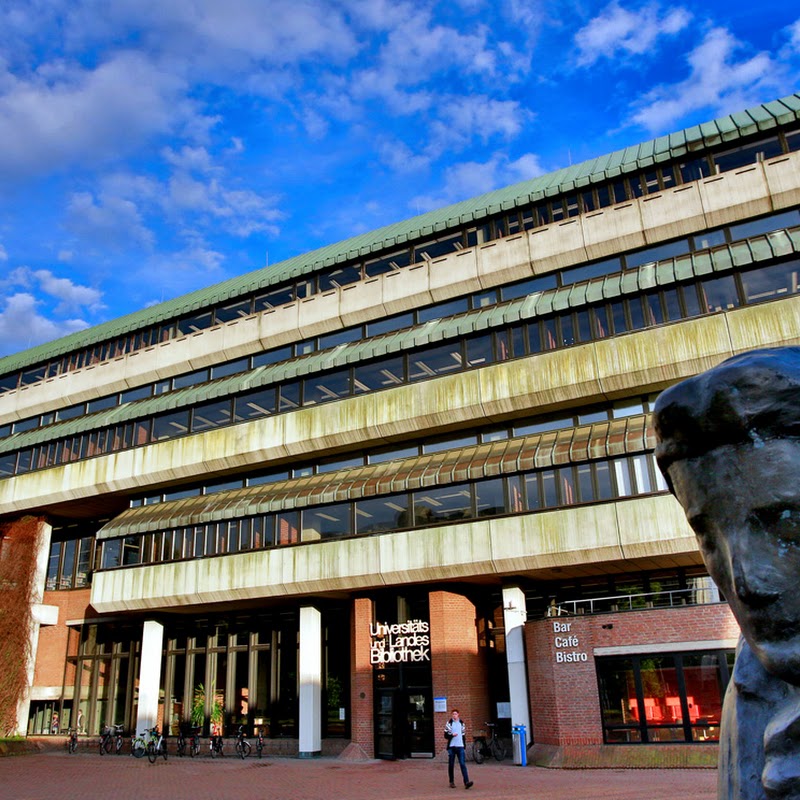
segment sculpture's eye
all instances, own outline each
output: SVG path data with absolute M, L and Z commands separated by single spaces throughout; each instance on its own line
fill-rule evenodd
M 773 535 L 787 545 L 800 545 L 800 508 L 793 506 L 777 505 L 755 510 L 750 518 L 751 525 L 759 527 L 766 533 Z

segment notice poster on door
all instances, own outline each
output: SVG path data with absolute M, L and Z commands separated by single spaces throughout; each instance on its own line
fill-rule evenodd
M 447 712 L 447 697 L 434 697 L 434 712 Z

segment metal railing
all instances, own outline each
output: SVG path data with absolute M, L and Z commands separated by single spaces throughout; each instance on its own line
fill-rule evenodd
M 659 591 L 655 592 L 590 598 L 550 603 L 545 613 L 544 617 L 607 613 L 717 603 L 722 601 L 718 589 L 712 585 L 711 586 Z

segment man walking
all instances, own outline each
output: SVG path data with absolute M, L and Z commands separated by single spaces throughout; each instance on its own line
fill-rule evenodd
M 460 713 L 458 709 L 452 709 L 451 718 L 445 726 L 445 735 L 448 740 L 448 772 L 450 788 L 455 788 L 454 775 L 454 760 L 458 758 L 465 789 L 473 787 L 473 782 L 469 780 L 465 757 L 465 741 L 466 725 L 460 718 Z

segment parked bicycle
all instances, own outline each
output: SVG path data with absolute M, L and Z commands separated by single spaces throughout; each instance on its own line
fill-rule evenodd
M 200 749 L 200 735 L 201 727 L 194 727 L 190 729 L 189 746 L 189 752 L 191 757 L 193 758 L 199 755 Z
M 488 722 L 485 725 L 489 732 L 488 738 L 485 736 L 475 736 L 473 746 L 473 757 L 476 764 L 483 763 L 486 757 L 492 756 L 499 762 L 503 760 L 506 756 L 506 747 L 496 734 L 496 725 Z
M 141 758 L 146 754 L 148 741 L 146 738 L 149 732 L 145 731 L 131 739 L 131 755 L 137 758 Z
M 210 753 L 212 758 L 220 757 L 224 756 L 223 747 L 224 749 L 224 741 L 222 736 L 218 734 L 212 734 L 210 738 Z
M 185 755 L 187 746 L 187 740 L 184 735 L 182 727 L 179 727 L 178 735 L 176 741 L 176 752 L 179 757 L 183 757 Z
M 239 726 L 237 736 L 235 747 L 235 752 L 239 755 L 241 759 L 244 759 L 250 755 L 251 750 L 251 746 L 249 742 L 245 737 L 244 726 Z
M 99 751 L 101 755 L 108 753 L 110 754 L 113 749 L 118 755 L 121 754 L 123 743 L 123 732 L 124 726 L 119 724 L 114 724 L 113 729 L 108 725 L 102 731 L 99 744 Z
M 153 765 L 156 761 L 160 754 L 166 762 L 167 758 L 167 744 L 165 736 L 159 732 L 158 728 L 155 727 L 150 730 L 150 740 L 147 745 L 147 754 L 149 762 Z
M 68 730 L 68 734 L 67 745 L 68 753 L 72 754 L 76 752 L 78 743 L 77 733 L 76 729 L 70 727 Z
M 264 739 L 262 729 L 260 726 L 257 730 L 256 747 L 258 758 L 261 758 L 264 747 Z

